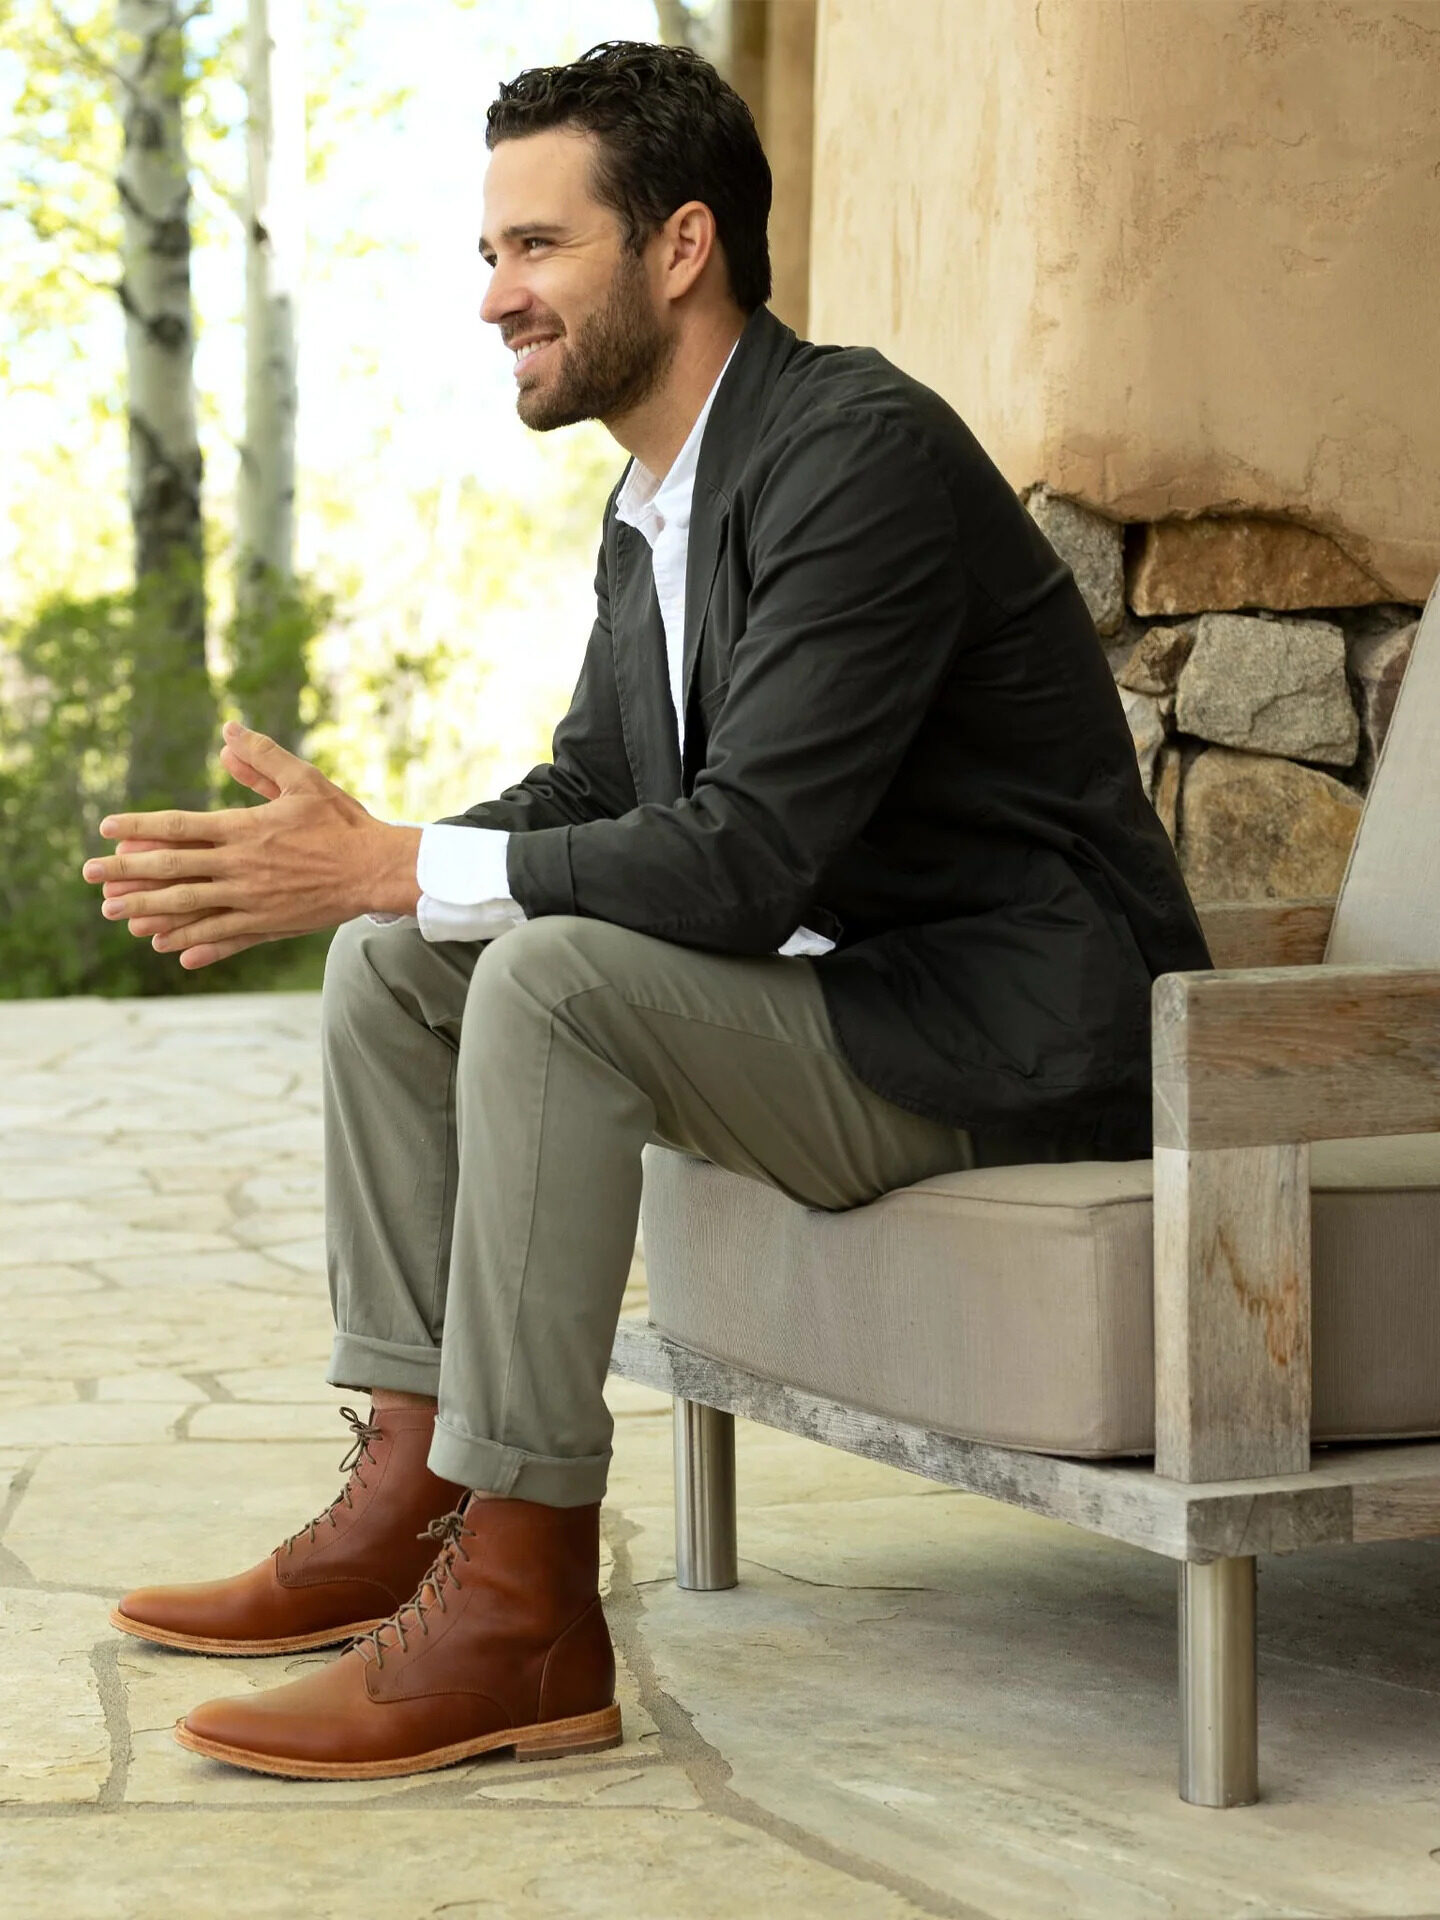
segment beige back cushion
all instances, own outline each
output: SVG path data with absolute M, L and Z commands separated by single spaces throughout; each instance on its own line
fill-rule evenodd
M 1440 966 L 1440 587 L 1436 585 L 1422 619 L 1343 882 L 1325 958 L 1334 963 Z

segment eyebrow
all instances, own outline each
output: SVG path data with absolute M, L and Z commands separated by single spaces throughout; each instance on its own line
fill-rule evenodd
M 511 225 L 502 230 L 501 240 L 520 241 L 534 237 L 552 237 L 562 234 L 565 230 L 563 226 L 557 223 L 530 222 Z M 493 248 L 482 233 L 479 242 L 479 249 L 482 254 Z

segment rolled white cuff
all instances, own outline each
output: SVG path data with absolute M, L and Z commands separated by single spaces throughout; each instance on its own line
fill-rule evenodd
M 525 921 L 526 914 L 509 895 L 506 862 L 509 834 L 501 830 L 432 824 L 423 829 L 417 865 L 417 879 L 421 889 L 418 911 L 419 930 L 427 941 L 475 941 L 495 938 Z
M 778 950 L 779 957 L 818 957 L 832 950 L 835 943 L 826 937 L 802 926 L 796 930 Z

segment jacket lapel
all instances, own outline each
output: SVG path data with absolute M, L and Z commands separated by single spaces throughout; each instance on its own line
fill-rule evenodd
M 641 803 L 671 805 L 681 794 L 681 773 L 678 735 L 672 712 L 665 639 L 647 543 L 641 533 L 616 520 L 614 527 L 616 561 L 611 600 L 611 629 L 615 671 L 625 743 L 636 792 Z
M 763 306 L 750 316 L 716 394 L 702 441 L 693 496 L 687 557 L 682 686 L 685 709 L 689 712 L 705 619 L 723 545 L 734 484 L 742 472 L 758 434 L 769 393 L 796 345 L 796 335 Z

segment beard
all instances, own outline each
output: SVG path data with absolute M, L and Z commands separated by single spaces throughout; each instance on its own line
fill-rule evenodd
M 583 319 L 559 357 L 559 370 L 551 380 L 520 391 L 516 402 L 518 416 L 529 429 L 544 432 L 591 419 L 614 419 L 631 411 L 649 397 L 667 370 L 675 348 L 674 338 L 663 329 L 650 302 L 642 259 L 627 250 L 622 255 L 603 306 Z

